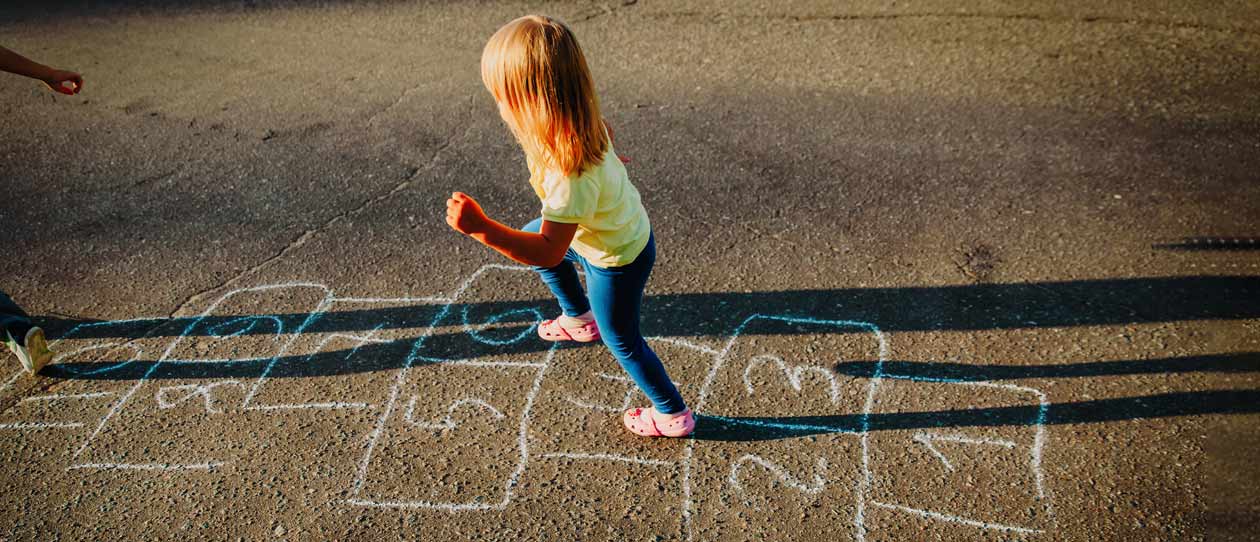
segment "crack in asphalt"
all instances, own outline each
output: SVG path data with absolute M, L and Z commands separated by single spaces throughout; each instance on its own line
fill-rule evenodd
M 375 122 L 377 118 L 393 109 L 397 106 L 412 93 L 425 85 L 425 83 L 419 83 L 403 90 L 397 99 L 379 111 L 371 115 L 366 122 L 367 126 L 371 126 Z
M 347 218 L 359 215 L 375 205 L 390 198 L 409 187 L 421 174 L 434 166 L 445 150 L 458 140 L 465 139 L 476 124 L 466 121 L 463 131 L 449 135 L 435 150 L 425 165 L 415 168 L 406 180 L 398 184 L 383 194 L 367 199 L 357 207 L 334 216 L 318 227 L 305 230 L 273 255 L 233 276 L 223 282 L 194 294 L 179 305 L 169 314 L 168 318 L 173 318 L 188 307 L 201 301 L 208 295 L 223 289 L 237 282 L 243 278 L 273 263 L 282 259 L 294 250 L 303 246 L 313 238 L 337 223 Z M 471 117 L 473 101 L 470 95 L 467 117 Z
M 132 184 L 131 189 L 140 188 L 146 185 L 158 182 L 169 178 L 179 172 L 181 168 L 177 167 L 168 171 L 162 172 L 162 173 L 140 179 Z
M 979 19 L 1025 21 L 1052 23 L 1078 23 L 1129 24 L 1177 29 L 1238 33 L 1254 35 L 1260 35 L 1260 30 L 1246 28 L 1219 26 L 1202 23 L 1172 21 L 1153 19 L 1138 19 L 1108 16 L 1060 17 L 1032 14 L 970 13 L 929 12 L 915 13 L 863 14 L 803 15 L 773 14 L 764 15 L 711 13 L 696 11 L 680 11 L 676 12 L 655 12 L 647 15 L 656 18 L 679 17 L 705 17 L 711 19 L 729 18 L 734 19 L 776 20 L 795 22 L 840 21 L 871 21 L 913 19 Z

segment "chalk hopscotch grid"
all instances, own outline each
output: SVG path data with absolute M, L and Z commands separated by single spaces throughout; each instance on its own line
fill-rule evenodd
M 512 491 L 529 461 L 527 436 L 529 413 L 555 351 L 554 344 L 542 363 L 437 359 L 420 355 L 420 351 L 466 289 L 487 270 L 529 271 L 528 267 L 492 264 L 483 266 L 466 279 L 451 296 L 389 298 L 335 297 L 326 285 L 297 282 L 237 289 L 225 294 L 193 320 L 134 385 L 114 403 L 71 457 L 79 457 L 128 401 L 147 382 L 161 364 L 182 362 L 170 357 L 179 344 L 224 301 L 240 293 L 307 287 L 323 290 L 325 297 L 290 336 L 254 383 L 240 406 L 249 410 L 285 410 L 307 408 L 374 408 L 366 403 L 319 403 L 264 405 L 250 404 L 275 365 L 302 333 L 335 302 L 368 303 L 422 303 L 443 305 L 417 340 L 394 381 L 386 405 L 367 438 L 367 446 L 356 471 L 351 498 L 342 501 L 353 506 L 404 509 L 435 509 L 453 512 L 507 508 L 513 496 Z M 382 501 L 360 498 L 371 456 L 395 407 L 408 371 L 416 361 L 483 367 L 533 368 L 538 370 L 522 413 L 518 434 L 520 457 L 517 467 L 505 483 L 504 498 L 498 503 L 439 503 L 420 501 Z M 884 373 L 889 347 L 883 332 L 872 323 L 847 320 L 827 320 L 808 317 L 755 314 L 742 321 L 720 351 L 679 338 L 653 337 L 648 340 L 673 344 L 714 356 L 715 360 L 701 388 L 695 410 L 700 414 L 715 379 L 738 338 L 752 321 L 760 319 L 791 323 L 856 328 L 872 333 L 879 342 L 879 358 L 869 384 L 857 431 L 835 426 L 763 422 L 703 414 L 709 418 L 728 423 L 792 430 L 823 431 L 835 434 L 851 434 L 860 437 L 862 475 L 856 486 L 857 506 L 854 520 L 855 540 L 865 542 L 865 514 L 867 504 L 926 518 L 1004 532 L 1038 533 L 1042 530 L 988 522 L 869 499 L 873 481 L 869 445 L 870 418 L 881 379 L 945 383 L 1012 390 L 1036 395 L 1039 402 L 1030 466 L 1034 473 L 1038 493 L 1050 518 L 1054 518 L 1041 464 L 1045 440 L 1045 422 L 1049 405 L 1045 394 L 1034 388 L 1009 384 L 907 376 Z M 228 464 L 222 460 L 197 463 L 77 463 L 66 470 L 81 469 L 157 471 L 216 470 Z M 756 463 L 775 473 L 785 484 L 807 492 L 822 491 L 820 474 L 811 485 L 793 479 L 774 464 L 751 454 L 739 458 L 730 471 L 730 484 L 739 489 L 738 472 L 743 464 Z M 686 445 L 681 463 L 683 470 L 683 529 L 687 540 L 694 540 L 691 476 L 695 439 Z M 619 461 L 655 466 L 674 466 L 672 462 L 609 454 L 551 453 L 542 458 L 596 461 Z M 915 436 L 952 469 L 948 461 L 930 443 L 934 440 L 1013 446 L 1009 441 L 989 441 L 962 436 L 919 433 Z M 79 428 L 87 424 L 78 422 L 20 422 L 0 424 L 0 429 Z M 355 352 L 366 343 L 384 344 L 394 341 L 373 338 L 380 325 L 365 335 L 333 334 L 324 338 L 317 351 L 336 337 L 356 341 Z M 476 328 L 469 324 L 465 308 L 462 325 L 473 339 L 491 345 L 508 344 L 524 339 L 526 332 L 505 341 L 486 338 L 479 333 L 489 321 Z M 785 373 L 794 389 L 799 389 L 801 373 L 809 368 L 790 368 L 780 359 L 756 359 L 757 364 L 774 363 Z M 117 395 L 113 392 L 28 397 L 22 401 L 43 401 L 96 398 Z M 127 347 L 139 356 L 140 349 L 128 342 L 88 346 L 68 355 L 112 347 Z M 80 324 L 66 334 L 70 336 L 81 327 L 161 320 L 157 318 L 134 319 Z M 80 373 L 89 374 L 113 370 L 134 362 L 136 358 Z M 23 374 L 20 370 L 1 385 L 0 392 L 10 387 Z M 283 323 L 274 318 L 278 336 L 283 334 Z M 825 472 L 825 460 L 819 463 L 817 472 Z M 514 312 L 531 311 L 539 319 L 536 309 L 521 309 Z M 833 402 L 836 394 L 834 380 L 831 388 Z

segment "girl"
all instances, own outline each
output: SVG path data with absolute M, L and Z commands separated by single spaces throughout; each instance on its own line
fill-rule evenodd
M 456 191 L 447 202 L 447 224 L 516 261 L 534 267 L 558 301 L 564 314 L 540 324 L 537 332 L 543 340 L 589 342 L 600 338 L 654 405 L 625 411 L 622 421 L 629 430 L 643 436 L 683 437 L 692 433 L 696 421 L 659 360 L 640 334 L 640 301 L 655 258 L 655 245 L 649 221 L 638 194 L 612 147 L 611 134 L 602 119 L 590 72 L 576 38 L 565 24 L 545 16 L 525 16 L 506 24 L 491 37 L 482 54 L 481 69 L 483 82 L 496 101 L 500 115 L 525 152 L 532 188 L 542 202 L 541 216 L 518 231 L 488 218 L 472 197 Z M 584 293 L 573 263 L 582 264 L 590 297 Z

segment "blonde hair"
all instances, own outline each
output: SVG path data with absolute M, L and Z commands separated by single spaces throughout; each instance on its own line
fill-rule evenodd
M 498 103 L 502 117 L 522 147 L 531 166 L 558 169 L 566 175 L 578 174 L 588 167 L 601 164 L 608 146 L 598 100 L 588 66 L 576 38 L 568 27 L 558 20 L 546 16 L 530 15 L 513 20 L 498 30 L 485 46 L 481 61 L 482 81 Z

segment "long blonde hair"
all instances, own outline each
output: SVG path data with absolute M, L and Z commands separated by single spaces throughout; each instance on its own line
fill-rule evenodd
M 481 61 L 482 81 L 498 103 L 501 115 L 522 147 L 531 165 L 557 169 L 567 175 L 578 174 L 588 167 L 601 164 L 608 146 L 598 100 L 587 63 L 575 36 L 562 22 L 546 16 L 528 15 L 511 21 L 496 32 L 485 46 Z

